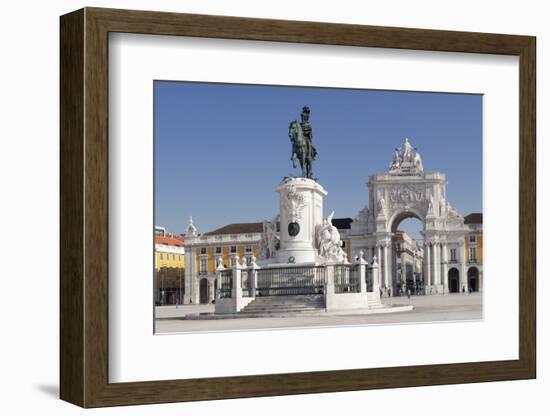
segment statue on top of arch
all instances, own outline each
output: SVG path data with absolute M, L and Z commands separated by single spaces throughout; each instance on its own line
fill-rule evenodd
M 407 137 L 405 138 L 401 147 L 394 150 L 392 161 L 389 167 L 390 173 L 399 173 L 403 174 L 418 173 L 423 171 L 423 164 L 420 155 L 410 143 Z

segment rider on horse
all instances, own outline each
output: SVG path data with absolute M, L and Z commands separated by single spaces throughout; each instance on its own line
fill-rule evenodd
M 309 118 L 310 110 L 308 106 L 304 106 L 301 115 L 301 124 L 303 135 L 306 140 L 308 147 L 308 152 L 311 160 L 314 160 L 317 154 L 316 150 L 312 143 L 312 128 L 309 122 Z
M 295 120 L 290 123 L 289 128 L 289 137 L 292 143 L 292 154 L 291 159 L 293 163 L 293 167 L 295 167 L 295 161 L 298 160 L 302 169 L 302 176 L 308 178 L 312 178 L 312 163 L 318 153 L 312 144 L 312 128 L 309 122 L 309 107 L 303 107 L 301 118 L 302 121 L 299 123 Z

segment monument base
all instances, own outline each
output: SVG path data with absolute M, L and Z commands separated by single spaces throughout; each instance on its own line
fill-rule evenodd
M 323 187 L 314 180 L 307 178 L 297 177 L 299 178 L 285 178 L 276 190 L 280 195 L 280 246 L 274 261 L 280 263 L 300 264 L 305 263 L 315 263 L 317 256 L 317 251 L 315 247 L 315 237 L 316 227 L 323 221 L 323 199 L 327 194 Z

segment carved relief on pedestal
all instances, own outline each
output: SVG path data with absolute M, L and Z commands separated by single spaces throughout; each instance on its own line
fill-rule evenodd
M 302 218 L 302 211 L 306 204 L 304 195 L 298 193 L 294 185 L 290 185 L 287 190 L 285 194 L 283 208 L 288 218 L 289 222 L 294 222 Z

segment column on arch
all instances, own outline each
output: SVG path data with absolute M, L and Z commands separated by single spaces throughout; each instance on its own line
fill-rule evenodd
M 391 283 L 390 279 L 391 275 L 390 276 L 391 264 L 391 260 L 390 255 L 389 246 L 387 243 L 383 245 L 384 259 L 384 284 L 386 289 L 390 287 Z
M 391 287 L 393 292 L 393 249 L 391 237 L 390 239 L 386 246 L 388 261 L 388 287 Z M 393 293 L 391 294 L 394 295 Z
M 434 282 L 436 285 L 440 285 L 441 283 L 440 268 L 440 246 L 439 242 L 436 242 L 433 247 L 434 253 L 433 252 L 434 262 L 434 266 L 433 270 L 434 276 Z
M 431 245 L 428 241 L 425 245 L 424 262 L 424 267 L 425 271 L 424 282 L 425 286 L 430 286 L 431 284 L 431 258 L 430 251 Z
M 448 249 L 446 241 L 442 246 L 442 280 L 443 290 L 445 294 L 449 291 L 448 284 Z
M 466 291 L 468 287 L 467 283 L 466 268 L 466 259 L 465 246 L 463 242 L 459 245 L 459 249 L 461 258 L 460 267 L 461 265 L 460 276 L 460 281 L 459 279 L 460 284 L 459 291 Z
M 403 246 L 401 252 L 400 261 L 401 259 L 401 279 L 402 279 L 405 284 L 406 282 L 406 277 L 407 279 L 406 272 L 406 259 L 404 245 Z

